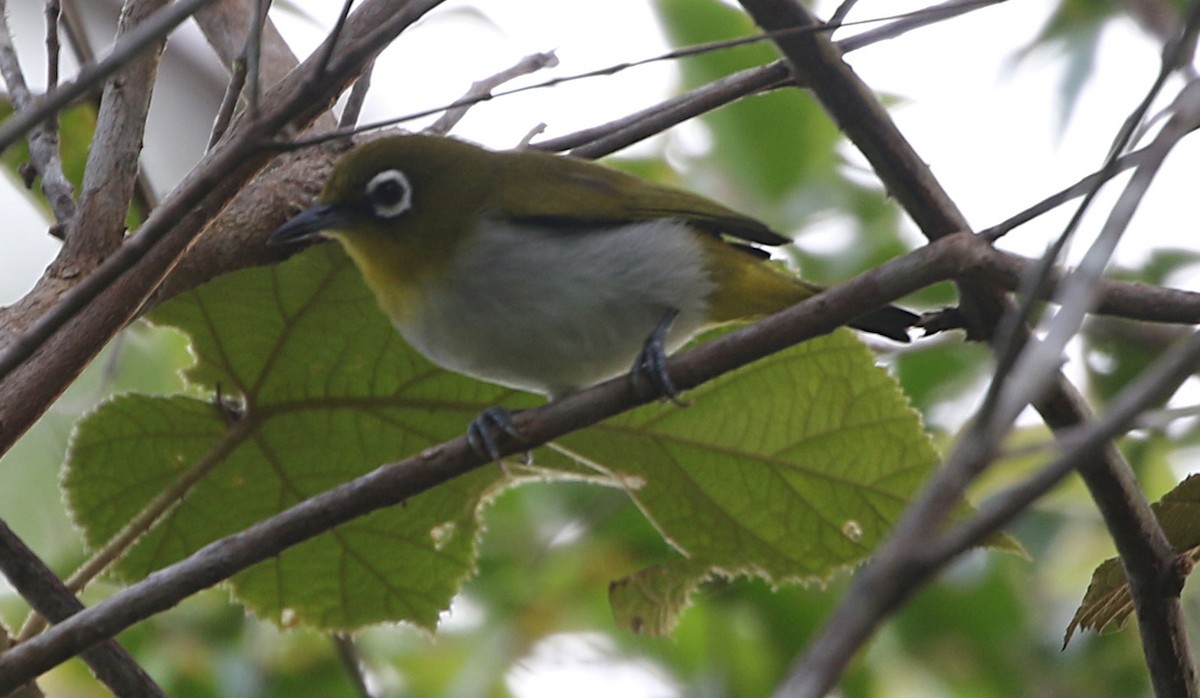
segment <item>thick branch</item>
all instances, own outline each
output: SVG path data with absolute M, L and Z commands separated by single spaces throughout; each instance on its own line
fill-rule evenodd
M 127 212 L 137 181 L 146 120 L 160 56 L 165 44 L 164 36 L 126 63 L 121 72 L 106 82 L 101 99 L 94 138 L 90 148 L 81 190 L 79 212 L 68 228 L 64 246 L 49 271 L 51 275 L 69 278 L 91 270 L 119 245 L 124 236 Z M 165 6 L 167 0 L 142 0 L 125 4 L 118 26 L 118 37 L 125 37 Z

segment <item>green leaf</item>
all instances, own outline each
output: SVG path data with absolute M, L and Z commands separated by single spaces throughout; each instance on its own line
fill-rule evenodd
M 682 410 L 668 404 L 646 406 L 558 440 L 559 447 L 585 461 L 601 464 L 609 476 L 626 487 L 634 501 L 672 544 L 694 562 L 702 562 L 715 574 L 759 576 L 772 582 L 823 581 L 835 570 L 861 562 L 886 534 L 939 457 L 893 377 L 875 365 L 869 350 L 846 329 L 771 356 L 688 393 L 690 407 Z
M 1063 643 L 1065 647 L 1077 629 L 1102 632 L 1109 628 L 1120 629 L 1133 612 L 1134 608 L 1127 578 L 1119 558 L 1110 558 L 1097 566 L 1085 595 L 1067 629 Z M 1188 555 L 1193 563 L 1200 561 L 1200 475 L 1191 475 L 1151 507 L 1172 546 L 1178 553 Z
M 741 369 L 690 392 L 691 408 L 653 405 L 619 416 L 534 452 L 535 467 L 512 466 L 508 477 L 498 468 L 484 468 L 394 507 L 353 521 L 233 578 L 235 594 L 263 617 L 326 628 L 353 628 L 374 622 L 407 620 L 430 628 L 474 567 L 481 512 L 496 490 L 528 481 L 578 480 L 624 489 L 687 562 L 664 566 L 662 583 L 677 589 L 656 612 L 668 628 L 698 582 L 713 575 L 759 576 L 773 583 L 826 579 L 834 570 L 859 563 L 886 533 L 938 457 L 895 381 L 847 329 Z M 125 578 L 138 579 L 209 543 L 376 467 L 461 435 L 469 420 L 489 405 L 532 406 L 538 399 L 440 370 L 405 345 L 383 316 L 353 266 L 334 245 L 324 245 L 275 268 L 248 270 L 225 276 L 156 310 L 152 321 L 176 326 L 190 336 L 198 363 L 186 373 L 193 387 L 218 399 L 118 397 L 79 424 L 63 481 L 74 517 L 92 548 L 101 547 L 141 513 L 169 504 L 170 510 L 140 539 L 117 565 Z
M 635 633 L 656 637 L 667 636 L 672 632 L 678 621 L 679 615 L 688 604 L 691 596 L 701 582 L 711 575 L 703 565 L 684 559 L 677 559 L 667 563 L 646 568 L 609 584 L 609 601 L 617 624 Z

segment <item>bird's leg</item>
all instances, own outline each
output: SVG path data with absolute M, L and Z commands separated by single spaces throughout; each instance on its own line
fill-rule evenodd
M 670 308 L 647 338 L 638 356 L 630 373 L 635 388 L 640 389 L 642 378 L 647 381 L 651 390 L 662 400 L 668 400 L 680 407 L 688 406 L 678 398 L 678 392 L 666 370 L 666 337 L 679 313 L 678 309 Z
M 466 437 L 468 443 L 474 452 L 482 457 L 486 457 L 489 461 L 499 463 L 501 458 L 495 435 L 500 431 L 517 440 L 522 440 L 523 436 L 512 422 L 512 417 L 515 413 L 498 406 L 487 409 L 480 413 L 468 426 Z

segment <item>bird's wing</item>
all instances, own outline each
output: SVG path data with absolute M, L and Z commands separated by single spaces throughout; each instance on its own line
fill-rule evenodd
M 539 168 L 537 173 L 512 171 L 509 177 L 500 176 L 501 187 L 499 199 L 502 215 L 514 220 L 577 227 L 582 223 L 617 224 L 669 218 L 684 221 L 703 231 L 751 243 L 771 246 L 785 244 L 789 240 L 757 220 L 743 215 L 701 196 L 677 189 L 655 184 L 609 168 L 565 157 L 548 155 L 511 161 L 512 169 Z M 532 196 L 528 188 L 514 183 L 539 181 L 536 191 Z

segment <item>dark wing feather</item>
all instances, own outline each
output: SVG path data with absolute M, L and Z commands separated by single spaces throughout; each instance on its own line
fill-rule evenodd
M 520 158 L 504 158 L 499 195 L 500 213 L 512 220 L 531 222 L 557 227 L 586 227 L 589 223 L 608 225 L 667 219 L 681 220 L 711 234 L 726 236 L 749 243 L 771 246 L 786 244 L 789 240 L 761 222 L 693 193 L 653 183 L 594 163 L 564 157 L 524 152 Z M 539 183 L 531 193 L 529 182 Z

